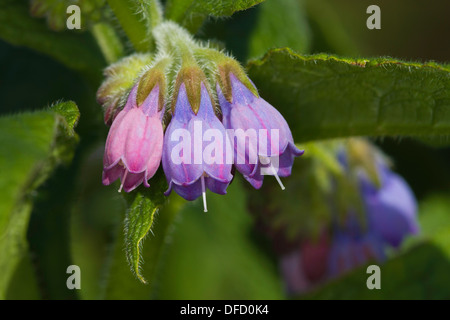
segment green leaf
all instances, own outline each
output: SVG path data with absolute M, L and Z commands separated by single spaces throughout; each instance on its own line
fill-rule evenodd
M 148 189 L 141 188 L 140 192 L 132 193 L 131 195 L 127 195 L 127 199 L 129 206 L 126 213 L 125 226 L 125 233 L 126 253 L 128 262 L 133 272 L 142 283 L 147 283 L 142 274 L 141 271 L 143 260 L 142 256 L 143 242 L 145 238 L 150 232 L 155 220 L 155 217 L 165 200 L 164 192 L 165 190 L 165 181 L 163 177 L 159 176 L 158 179 L 153 179 L 152 187 Z
M 13 276 L 10 279 L 10 283 L 6 295 L 5 300 L 36 300 L 41 299 L 35 271 L 32 264 L 30 255 L 24 255 L 21 261 L 18 263 Z
M 101 78 L 101 71 L 104 67 L 105 63 L 99 48 L 89 33 L 79 33 L 74 31 L 58 32 L 49 31 L 43 19 L 32 18 L 29 13 L 28 1 L 5 0 L 0 3 L 0 37 L 11 44 L 25 46 L 35 50 L 49 55 L 70 68 L 81 72 L 94 81 L 99 81 Z
M 245 10 L 264 1 L 265 0 L 187 0 L 168 0 L 166 7 L 166 18 L 177 22 L 185 27 L 192 32 L 195 32 L 201 25 L 206 17 L 209 15 L 216 17 L 228 17 L 238 11 Z
M 174 229 L 173 224 L 181 209 L 187 202 L 175 194 L 171 195 L 162 208 L 161 190 L 155 190 L 163 184 L 164 178 L 161 172 L 150 180 L 151 187 L 147 190 L 142 187 L 136 192 L 127 196 L 127 200 L 131 205 L 126 214 L 126 229 L 124 234 L 122 223 L 118 226 L 115 244 L 111 251 L 111 259 L 104 292 L 104 299 L 151 299 L 157 280 L 157 272 L 161 267 L 165 250 Z M 144 238 L 148 239 L 143 246 Z M 159 211 L 154 207 L 161 207 Z M 130 272 L 129 264 L 133 272 Z
M 248 40 L 248 58 L 252 58 L 260 56 L 266 53 L 269 48 L 289 47 L 298 52 L 307 53 L 309 49 L 310 36 L 310 32 L 303 6 L 303 1 L 295 0 L 267 0 L 257 7 L 257 19 L 256 23 L 253 27 L 251 34 Z
M 347 59 L 323 54 L 308 56 L 302 56 L 286 48 L 269 51 L 261 60 L 252 60 L 248 66 L 250 76 L 265 99 L 279 109 L 290 124 L 294 138 L 298 142 L 319 139 L 365 135 L 372 136 L 435 136 L 450 135 L 450 67 L 432 63 L 423 63 L 405 62 L 388 58 L 366 59 Z
M 77 139 L 72 127 L 76 122 L 78 117 L 76 105 L 72 102 L 60 103 L 45 111 L 18 114 L 0 118 L 0 169 L 2 173 L 0 184 L 0 269 L 2 276 L 0 280 L 0 298 L 4 297 L 11 277 L 17 265 L 24 257 L 27 252 L 26 232 L 32 205 L 34 190 L 42 184 L 58 164 L 69 161 L 73 152 L 73 147 Z M 63 115 L 71 115 L 66 119 Z
M 125 237 L 126 255 L 128 263 L 136 277 L 143 283 L 147 283 L 141 272 L 143 260 L 142 252 L 144 239 L 150 232 L 154 224 L 155 218 L 166 199 L 164 194 L 167 184 L 161 169 L 156 176 L 152 178 L 152 184 L 150 188 L 141 187 L 138 192 L 128 193 L 125 196 L 128 204 L 128 208 L 126 212 L 125 225 Z

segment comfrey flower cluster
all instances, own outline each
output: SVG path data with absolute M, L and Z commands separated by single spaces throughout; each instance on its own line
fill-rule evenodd
M 206 188 L 217 194 L 224 194 L 233 177 L 232 170 L 233 165 L 254 188 L 261 188 L 264 175 L 274 175 L 284 189 L 279 177 L 290 176 L 294 158 L 304 153 L 296 148 L 287 122 L 276 109 L 259 96 L 256 88 L 238 63 L 230 57 L 216 50 L 195 42 L 185 30 L 173 23 L 166 22 L 154 29 L 154 36 L 157 41 L 158 52 L 155 56 L 139 55 L 129 57 L 108 68 L 105 73 L 107 78 L 98 92 L 98 100 L 105 108 L 105 122 L 112 123 L 106 142 L 104 157 L 103 184 L 108 185 L 120 178 L 121 184 L 119 190 L 130 192 L 141 184 L 147 186 L 161 163 L 169 185 L 166 196 L 173 190 L 187 200 L 193 200 L 203 195 L 205 212 L 206 208 Z
M 327 144 L 317 143 L 308 147 L 309 155 L 296 170 L 294 179 L 289 180 L 289 184 L 294 184 L 297 179 L 308 179 L 306 175 L 302 177 L 302 166 L 308 166 L 304 171 L 309 178 L 307 185 L 300 185 L 296 192 L 301 192 L 296 200 L 297 211 L 287 212 L 285 200 L 282 207 L 278 206 L 277 212 L 264 222 L 266 231 L 272 236 L 276 250 L 280 258 L 280 268 L 288 293 L 293 294 L 303 293 L 326 281 L 340 276 L 370 261 L 380 263 L 386 260 L 388 247 L 399 248 L 406 236 L 418 233 L 419 229 L 417 218 L 417 204 L 413 192 L 403 178 L 389 169 L 389 161 L 370 143 L 361 139 L 350 139 Z M 306 214 L 313 217 L 309 219 L 298 218 L 303 224 L 296 224 L 296 216 L 301 217 L 300 211 L 307 210 Z M 307 201 L 310 199 L 320 199 L 326 205 L 317 205 L 318 201 Z M 307 225 L 314 226 L 312 231 L 307 229 Z M 319 172 L 318 176 L 310 174 Z M 292 225 L 297 233 L 293 232 Z

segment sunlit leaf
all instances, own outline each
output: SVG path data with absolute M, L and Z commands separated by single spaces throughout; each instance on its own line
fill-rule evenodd
M 277 49 L 268 52 L 261 60 L 254 60 L 249 63 L 249 73 L 264 98 L 278 108 L 290 124 L 294 138 L 297 142 L 319 139 L 364 135 L 373 136 L 435 136 L 450 135 L 450 68 L 434 63 L 420 63 L 406 62 L 388 58 L 366 59 L 347 59 L 323 54 L 308 56 L 299 55 L 288 49 Z
M 0 280 L 0 298 L 4 296 L 10 279 L 18 262 L 22 260 L 27 251 L 26 233 L 35 189 L 44 182 L 58 163 L 70 161 L 76 139 L 73 129 L 78 117 L 78 110 L 74 102 L 63 102 L 47 110 L 38 112 L 17 114 L 0 118 L 0 169 L 2 173 L 0 184 L 0 269 L 2 276 Z M 67 119 L 62 115 L 72 115 Z

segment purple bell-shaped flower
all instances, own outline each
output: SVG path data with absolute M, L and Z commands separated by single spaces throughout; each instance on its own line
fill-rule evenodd
M 247 86 L 232 73 L 227 73 L 230 94 L 228 98 L 219 84 L 217 84 L 217 93 L 223 116 L 223 122 L 228 134 L 234 150 L 234 165 L 257 190 L 262 186 L 264 175 L 275 175 L 283 190 L 284 188 L 278 176 L 285 177 L 290 175 L 293 163 L 295 157 L 300 156 L 304 153 L 295 146 L 289 126 L 281 114 L 272 106 L 254 92 L 247 87 L 252 84 L 247 77 Z
M 328 275 L 332 278 L 339 276 L 350 271 L 355 268 L 364 264 L 371 260 L 381 262 L 385 260 L 385 255 L 384 244 L 381 238 L 375 231 L 371 229 L 370 225 L 363 226 L 354 212 L 350 212 L 347 216 L 346 223 L 343 225 L 333 222 L 333 235 L 328 260 Z
M 166 195 L 173 190 L 187 200 L 193 200 L 203 195 L 205 212 L 207 211 L 205 194 L 206 188 L 217 194 L 225 194 L 228 186 L 232 179 L 231 169 L 233 161 L 227 161 L 227 156 L 231 155 L 230 145 L 223 125 L 217 117 L 213 108 L 213 101 L 205 85 L 202 80 L 199 93 L 193 92 L 186 88 L 185 82 L 180 83 L 172 119 L 165 132 L 162 164 L 169 186 Z M 200 94 L 198 109 L 192 105 L 189 98 L 193 94 Z
M 405 237 L 409 234 L 418 234 L 419 228 L 417 218 L 417 203 L 413 193 L 409 186 L 402 177 L 393 172 L 385 164 L 378 164 L 378 171 L 380 178 L 381 186 L 378 188 L 371 183 L 366 177 L 361 177 L 361 190 L 370 226 L 375 232 L 381 236 L 384 241 L 394 247 L 399 247 Z

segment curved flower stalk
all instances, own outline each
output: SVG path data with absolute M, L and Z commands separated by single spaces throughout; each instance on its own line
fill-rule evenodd
M 218 194 L 225 194 L 228 186 L 232 179 L 231 170 L 231 163 L 226 161 L 226 156 L 231 153 L 224 127 L 216 115 L 213 108 L 213 101 L 203 81 L 199 83 L 197 88 L 193 89 L 187 80 L 180 82 L 173 112 L 173 117 L 167 128 L 165 135 L 162 162 L 169 186 L 166 195 L 173 190 L 187 200 L 193 200 L 203 195 L 205 213 L 207 209 L 205 192 L 206 188 Z

